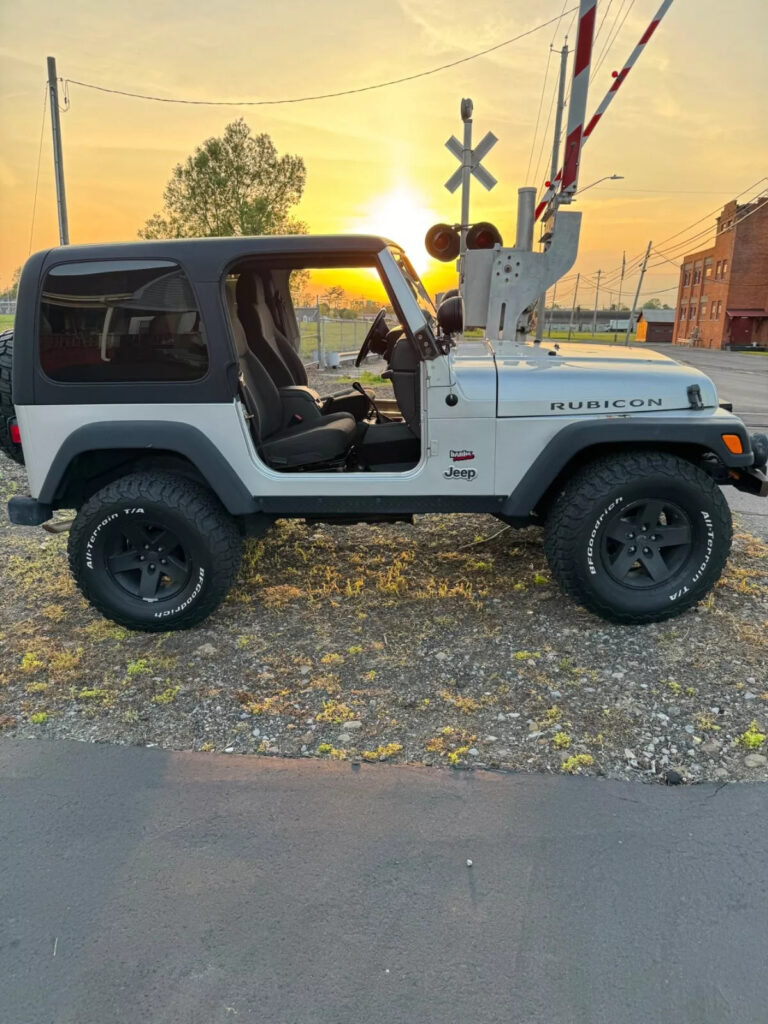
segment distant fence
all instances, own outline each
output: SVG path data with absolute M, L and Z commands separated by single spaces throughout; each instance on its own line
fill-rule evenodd
M 373 317 L 352 319 L 321 317 L 313 321 L 305 320 L 300 321 L 301 337 L 301 354 L 305 363 L 316 363 L 323 368 L 351 361 L 355 358 L 373 321 Z
M 0 314 L 11 315 L 15 315 L 17 305 L 16 300 L 0 300 Z

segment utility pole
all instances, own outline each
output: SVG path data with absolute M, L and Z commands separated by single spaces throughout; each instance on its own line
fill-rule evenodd
M 626 251 L 623 251 L 622 258 L 621 272 L 618 291 L 617 312 L 621 312 L 621 300 L 624 276 L 625 276 L 626 258 Z
M 63 164 L 57 75 L 55 58 L 49 56 L 47 59 L 48 83 L 52 129 L 54 164 L 57 198 L 58 217 L 60 245 L 69 245 L 69 232 Z
M 460 257 L 466 253 L 466 243 L 468 228 L 470 204 L 470 177 L 472 169 L 472 124 L 473 104 L 471 99 L 466 98 L 461 100 L 460 111 L 463 123 L 463 136 L 461 182 L 461 214 L 460 237 Z
M 569 50 L 566 42 L 560 50 L 560 66 L 557 101 L 550 175 L 550 181 L 554 181 L 558 172 L 559 160 L 559 150 L 564 106 L 565 86 L 567 61 Z M 546 292 L 538 299 L 536 341 L 541 341 L 543 337 L 543 330 L 546 305 Z
M 629 345 L 629 339 L 636 311 L 640 293 L 652 245 L 652 241 L 649 241 L 641 267 L 640 274 L 633 304 L 629 319 L 625 340 L 625 345 Z
M 597 276 L 595 298 L 592 326 L 592 335 L 594 339 L 596 333 L 599 293 L 601 273 L 601 269 L 598 269 Z
M 580 273 L 577 273 L 574 290 L 571 314 L 569 323 L 568 336 L 568 341 L 570 341 L 573 327 L 573 321 L 576 309 L 578 290 L 580 278 Z
M 550 337 L 553 327 L 554 307 L 555 309 L 557 286 L 557 280 L 553 286 L 552 303 L 550 312 L 549 333 Z

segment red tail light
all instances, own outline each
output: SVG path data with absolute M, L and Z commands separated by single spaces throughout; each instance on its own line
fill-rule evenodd
M 11 441 L 15 444 L 21 445 L 21 437 L 19 428 L 17 423 L 10 423 L 9 432 Z

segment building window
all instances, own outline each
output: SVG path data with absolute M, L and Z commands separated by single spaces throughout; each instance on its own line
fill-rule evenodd
M 689 267 L 684 267 L 683 274 L 683 286 L 688 286 L 691 282 L 691 271 Z
M 693 281 L 693 285 L 700 283 L 702 278 L 702 272 L 700 267 L 694 268 Z
M 715 268 L 715 279 L 720 279 L 721 262 L 719 259 L 716 263 Z
M 679 312 L 679 321 L 681 322 L 685 320 L 686 316 L 686 308 L 685 306 L 681 306 Z
M 70 383 L 157 382 L 186 382 L 200 380 L 208 370 L 208 354 L 192 289 L 182 269 L 172 261 L 131 259 L 60 264 L 49 271 L 43 288 L 40 321 L 40 359 L 43 370 L 53 381 Z
M 728 260 L 724 259 L 722 262 L 721 271 L 721 278 L 725 277 L 728 271 Z
M 700 312 L 700 319 L 706 319 L 706 308 L 707 304 L 705 300 L 701 300 L 699 308 Z
M 691 305 L 689 311 L 689 320 L 693 321 L 696 320 L 697 314 L 697 305 Z

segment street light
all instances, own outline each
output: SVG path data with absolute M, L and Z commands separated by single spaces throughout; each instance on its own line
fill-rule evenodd
M 609 176 L 605 176 L 578 190 L 575 196 L 577 196 L 589 189 L 602 182 L 608 180 L 623 180 L 625 176 L 621 175 L 613 174 Z

